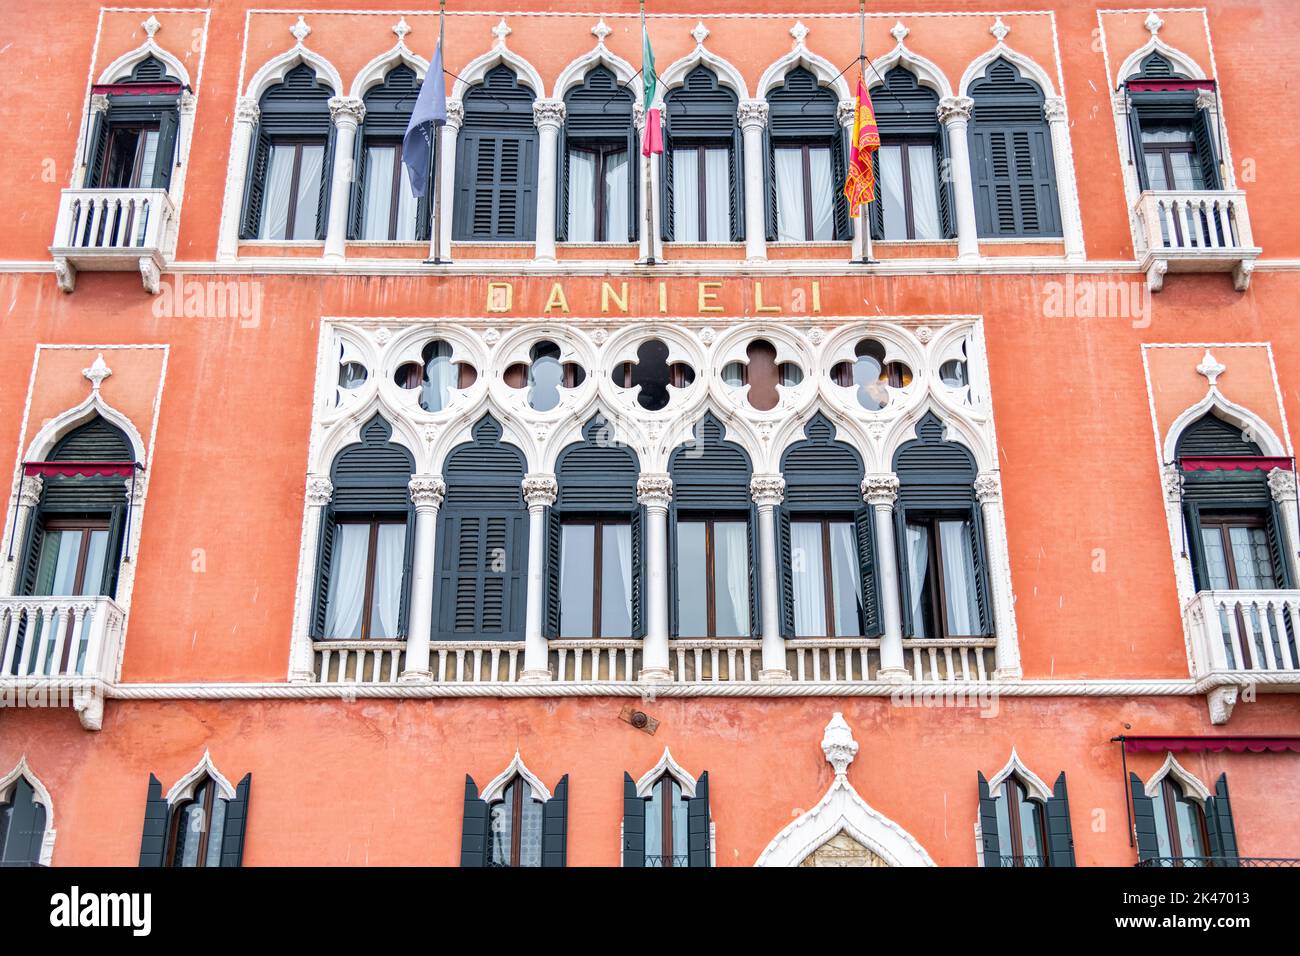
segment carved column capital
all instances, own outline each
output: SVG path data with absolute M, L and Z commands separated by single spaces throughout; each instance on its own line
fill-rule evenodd
M 103 113 L 108 111 L 110 104 L 110 99 L 108 95 L 104 94 L 92 94 L 90 101 L 90 108 L 92 113 Z
M 672 481 L 670 476 L 666 474 L 643 474 L 638 478 L 637 487 L 637 494 L 639 503 L 647 506 L 658 506 L 666 508 L 671 502 L 672 494 Z
M 1218 107 L 1218 100 L 1217 93 L 1213 90 L 1208 90 L 1202 89 L 1197 91 L 1195 101 L 1195 109 L 1202 110 L 1217 111 Z
M 864 499 L 869 505 L 893 505 L 896 501 L 900 483 L 896 475 L 889 473 L 866 475 L 861 484 L 861 492 Z
M 1183 474 L 1180 468 L 1175 464 L 1167 464 L 1162 469 L 1162 482 L 1165 496 L 1167 501 L 1176 503 L 1181 500 L 1183 487 Z
M 973 114 L 974 100 L 969 97 L 946 97 L 941 100 L 937 109 L 937 114 L 940 122 L 945 125 L 968 122 Z
M 19 495 L 19 506 L 35 507 L 39 503 L 43 487 L 43 477 L 39 475 L 28 475 L 21 479 Z
M 446 101 L 447 119 L 447 126 L 457 130 L 463 125 L 464 119 L 464 110 L 463 101 L 458 99 L 450 99 Z
M 781 475 L 757 474 L 752 476 L 750 486 L 751 495 L 755 503 L 759 506 L 775 507 L 781 504 L 784 498 L 786 482 Z
M 260 117 L 260 106 L 257 100 L 251 97 L 240 97 L 237 102 L 235 114 L 236 122 L 251 124 L 257 123 Z
M 307 483 L 307 489 L 306 496 L 308 505 L 312 507 L 323 507 L 329 504 L 332 499 L 333 489 L 332 482 L 325 476 L 309 476 Z
M 845 128 L 851 129 L 853 125 L 856 113 L 856 101 L 852 99 L 844 99 L 839 101 L 837 108 L 837 119 L 840 125 Z
M 756 128 L 762 130 L 767 124 L 769 109 L 767 102 L 763 100 L 753 99 L 740 101 L 737 115 L 740 126 L 744 129 Z
M 1268 473 L 1268 483 L 1274 502 L 1294 502 L 1296 494 L 1296 477 L 1293 471 L 1275 468 Z
M 328 104 L 334 124 L 339 127 L 350 126 L 355 129 L 364 120 L 366 111 L 363 101 L 357 98 L 335 96 L 329 99 Z
M 535 125 L 540 129 L 547 128 L 558 129 L 563 125 L 566 115 L 566 107 L 563 101 L 550 99 L 536 100 L 533 104 L 533 113 Z
M 440 508 L 445 498 L 446 490 L 446 484 L 440 476 L 432 475 L 418 475 L 411 478 L 407 485 L 413 503 L 417 510 L 435 509 Z
M 1047 97 L 1044 103 L 1044 113 L 1046 118 L 1049 123 L 1056 122 L 1064 122 L 1067 114 L 1066 103 L 1064 97 Z
M 554 504 L 558 491 L 558 487 L 554 474 L 534 474 L 526 475 L 523 482 L 523 496 L 530 509 L 537 507 L 548 507 Z
M 995 503 L 1001 501 L 1002 495 L 1000 476 L 995 472 L 986 472 L 978 476 L 974 482 L 974 489 L 977 500 L 982 504 L 989 503 Z

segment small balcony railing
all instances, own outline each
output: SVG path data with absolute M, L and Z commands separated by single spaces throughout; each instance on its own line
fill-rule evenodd
M 1136 200 L 1135 213 L 1139 225 L 1138 254 L 1152 289 L 1159 292 L 1166 272 L 1232 272 L 1237 291 L 1244 291 L 1261 250 L 1255 246 L 1244 191 L 1146 191 Z
M 62 191 L 54 238 L 51 249 L 60 286 L 66 293 L 74 290 L 77 271 L 81 270 L 120 271 L 139 271 L 148 291 L 157 293 L 161 269 L 171 254 L 171 225 L 176 211 L 165 189 L 66 189 Z
M 1186 613 L 1188 630 L 1192 646 L 1193 676 L 1199 678 L 1218 673 L 1248 674 L 1266 679 L 1267 683 L 1300 684 L 1300 658 L 1297 654 L 1297 625 L 1300 621 L 1300 590 L 1238 591 L 1201 591 L 1189 602 Z
M 1283 868 L 1300 867 L 1300 858 L 1235 857 L 1215 856 L 1203 856 L 1199 857 L 1156 857 L 1141 861 L 1135 865 L 1144 868 Z

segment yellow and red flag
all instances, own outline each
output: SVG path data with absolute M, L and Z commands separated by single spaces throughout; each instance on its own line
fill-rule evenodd
M 847 176 L 844 186 L 844 194 L 848 203 L 850 216 L 857 217 L 860 213 L 861 205 L 875 201 L 875 186 L 872 154 L 879 148 L 881 143 L 879 131 L 867 91 L 860 78 L 857 85 L 856 106 Z

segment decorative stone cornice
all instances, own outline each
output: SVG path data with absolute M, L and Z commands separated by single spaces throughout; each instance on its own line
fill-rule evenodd
M 235 113 L 236 122 L 255 124 L 260 118 L 260 105 L 254 97 L 240 97 L 237 102 Z
M 1062 97 L 1047 97 L 1044 102 L 1044 110 L 1045 116 L 1048 122 L 1063 122 L 1066 118 L 1067 112 L 1065 99 Z
M 854 738 L 850 729 L 841 712 L 835 712 L 826 727 L 821 746 L 827 761 L 831 764 L 837 778 L 846 776 L 848 767 L 854 760 L 859 749 L 859 745 Z
M 557 129 L 563 125 L 566 114 L 566 107 L 563 101 L 548 99 L 534 101 L 533 112 L 535 125 L 539 128 L 549 127 Z
M 763 100 L 753 99 L 740 101 L 737 114 L 739 123 L 742 129 L 756 128 L 762 130 L 767 124 L 769 109 L 767 102 Z
M 19 492 L 19 506 L 35 507 L 39 503 L 43 486 L 43 477 L 39 475 L 31 475 L 22 477 Z
M 784 498 L 786 480 L 781 475 L 756 474 L 751 477 L 750 488 L 751 496 L 756 504 L 761 507 L 766 506 L 776 507 L 780 505 Z
M 1001 486 L 999 474 L 993 472 L 986 472 L 978 476 L 974 482 L 974 490 L 977 499 L 981 504 L 1001 501 Z
M 900 483 L 896 475 L 890 473 L 866 475 L 861 484 L 861 492 L 865 501 L 872 505 L 893 505 L 896 501 Z
M 412 501 L 417 509 L 442 507 L 446 492 L 446 484 L 440 476 L 413 476 L 408 483 L 408 487 Z
M 333 489 L 332 482 L 325 476 L 309 476 L 307 484 L 306 499 L 309 507 L 322 507 L 329 504 L 332 499 Z
M 670 476 L 666 474 L 643 473 L 638 479 L 637 486 L 637 496 L 640 504 L 650 506 L 656 505 L 666 507 L 671 503 L 672 495 L 672 481 Z
M 542 474 L 530 474 L 525 476 L 523 483 L 523 496 L 530 509 L 534 507 L 548 507 L 554 504 L 558 491 L 558 486 L 554 475 Z
M 1295 501 L 1296 491 L 1296 478 L 1294 472 L 1275 467 L 1268 473 L 1268 483 L 1273 499 L 1279 503 Z
M 335 96 L 329 99 L 328 104 L 333 122 L 337 126 L 343 126 L 347 125 L 358 126 L 365 118 L 365 108 L 364 103 L 360 98 L 342 97 Z
M 940 122 L 946 125 L 953 122 L 968 122 L 972 116 L 974 105 L 974 98 L 960 96 L 945 97 L 941 100 L 937 109 L 937 114 Z

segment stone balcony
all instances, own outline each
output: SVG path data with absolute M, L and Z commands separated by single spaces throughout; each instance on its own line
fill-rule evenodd
M 1137 256 L 1153 293 L 1162 289 L 1166 273 L 1231 272 L 1237 292 L 1248 288 L 1255 261 L 1262 252 L 1254 243 L 1244 191 L 1146 191 L 1139 196 L 1134 209 L 1137 226 Z
M 161 271 L 174 253 L 174 221 L 176 210 L 165 189 L 64 189 L 61 194 L 54 239 L 50 248 L 60 289 L 69 293 L 74 291 L 78 271 L 139 271 L 146 291 L 158 293 Z

